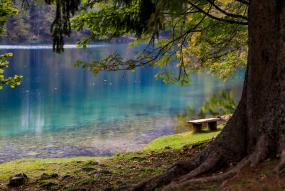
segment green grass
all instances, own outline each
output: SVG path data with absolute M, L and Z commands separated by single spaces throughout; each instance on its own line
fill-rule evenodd
M 13 175 L 20 172 L 24 172 L 30 177 L 35 177 L 40 175 L 44 173 L 57 173 L 62 174 L 59 172 L 65 172 L 71 170 L 77 163 L 84 162 L 92 160 L 103 160 L 107 158 L 108 157 L 75 157 L 73 158 L 54 158 L 40 159 L 36 158 L 26 159 L 16 160 L 9 162 L 1 164 L 0 165 L 0 180 L 4 180 Z
M 83 186 L 88 185 L 95 185 L 103 189 L 107 186 L 111 186 L 115 188 L 118 185 L 122 186 L 129 185 L 142 180 L 148 177 L 157 175 L 178 160 L 184 159 L 186 160 L 192 153 L 191 149 L 185 153 L 182 147 L 186 145 L 202 142 L 212 139 L 219 134 L 220 131 L 213 132 L 205 131 L 204 132 L 195 134 L 191 132 L 189 132 L 161 137 L 154 140 L 145 146 L 144 150 L 137 152 L 119 153 L 111 157 L 86 157 L 64 158 L 58 158 L 36 159 L 35 158 L 18 160 L 0 164 L 0 190 L 5 188 L 9 177 L 21 172 L 25 173 L 31 179 L 29 186 L 31 191 L 44 189 L 49 190 L 64 186 L 64 189 L 78 189 Z M 63 177 L 67 175 L 72 177 L 72 180 L 62 182 L 59 178 L 44 180 L 42 180 L 40 176 L 44 174 L 52 174 L 56 173 L 59 177 Z M 171 149 L 167 148 L 165 151 L 165 147 L 171 147 Z
M 205 131 L 201 133 L 194 134 L 189 132 L 161 137 L 154 140 L 146 146 L 143 151 L 137 152 L 119 153 L 111 157 L 86 157 L 64 158 L 30 159 L 17 160 L 0 164 L 0 190 L 15 190 L 7 188 L 7 184 L 10 176 L 23 172 L 29 177 L 28 183 L 19 189 L 21 190 L 38 191 L 46 190 L 47 191 L 52 191 L 56 190 L 61 191 L 90 190 L 128 190 L 131 186 L 151 177 L 159 175 L 179 160 L 188 160 L 198 152 L 200 152 L 207 147 L 208 143 L 202 144 L 196 147 L 192 147 L 184 146 L 206 141 L 212 139 L 220 133 L 220 131 L 214 132 Z M 272 169 L 277 163 L 277 161 L 267 161 L 264 165 L 260 166 L 258 171 L 255 169 L 244 169 L 243 174 L 228 182 L 225 188 L 233 188 L 233 190 L 263 190 L 260 188 L 269 188 L 266 190 L 284 190 L 284 178 L 279 180 L 269 175 Z M 203 184 L 192 185 L 188 188 L 194 190 L 216 190 L 220 187 L 218 183 Z M 261 184 L 261 179 L 255 177 L 263 177 Z M 220 125 L 219 130 L 223 129 Z M 166 149 L 164 147 L 172 147 Z
M 40 191 L 45 190 L 49 191 L 54 190 L 67 190 L 71 191 L 80 190 L 107 190 L 111 189 L 116 190 L 125 190 L 132 185 L 137 183 L 150 177 L 158 175 L 174 164 L 178 160 L 187 160 L 192 154 L 198 152 L 205 147 L 195 147 L 195 150 L 191 149 L 183 149 L 179 150 L 175 149 L 168 149 L 163 152 L 149 152 L 145 151 L 137 152 L 120 153 L 111 157 L 102 158 L 96 157 L 86 157 L 55 159 L 30 159 L 18 160 L 0 164 L 0 190 L 6 190 L 9 178 L 9 177 L 19 173 L 24 173 L 28 176 L 29 181 L 24 190 L 35 191 Z M 56 174 L 56 176 L 51 175 Z M 66 179 L 62 177 L 67 177 Z
M 183 147 L 185 145 L 189 145 L 210 140 L 217 136 L 222 128 L 220 125 L 219 130 L 219 131 L 212 132 L 208 131 L 204 131 L 201 133 L 196 133 L 188 132 L 177 134 L 160 137 L 152 141 L 144 147 L 144 151 L 153 151 L 162 150 L 166 148 L 164 147 L 170 147 L 175 149 L 179 149 Z
M 39 176 L 43 173 L 56 173 L 65 172 L 71 170 L 75 166 L 81 162 L 92 161 L 96 160 L 103 161 L 107 159 L 120 160 L 128 159 L 137 156 L 143 156 L 147 154 L 152 151 L 157 151 L 165 149 L 165 147 L 170 147 L 174 149 L 181 149 L 184 145 L 188 145 L 213 139 L 214 137 L 218 135 L 220 131 L 213 132 L 205 131 L 206 132 L 196 134 L 189 132 L 160 137 L 152 141 L 144 147 L 144 151 L 140 152 L 129 153 L 119 154 L 115 156 L 111 157 L 85 157 L 63 158 L 58 158 L 36 159 L 35 158 L 18 160 L 0 164 L 0 180 L 7 179 L 7 177 L 11 176 L 19 172 L 27 172 L 27 175 L 31 177 Z

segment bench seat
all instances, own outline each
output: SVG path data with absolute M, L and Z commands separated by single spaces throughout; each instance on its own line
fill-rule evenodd
M 205 122 L 208 126 L 209 130 L 214 131 L 218 130 L 217 129 L 217 122 L 221 120 L 221 118 L 206 118 L 204 119 L 191 120 L 187 122 L 191 124 L 192 124 L 193 127 L 193 131 L 196 132 L 201 132 L 202 130 L 202 124 L 205 124 Z

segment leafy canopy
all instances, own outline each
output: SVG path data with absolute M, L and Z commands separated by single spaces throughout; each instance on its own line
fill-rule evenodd
M 219 77 L 225 79 L 232 75 L 238 67 L 245 66 L 247 58 L 247 25 L 248 21 L 247 16 L 248 2 L 244 0 L 201 0 L 197 1 L 191 0 L 164 1 L 160 0 L 123 0 L 93 1 L 92 0 L 83 3 L 78 15 L 72 19 L 72 27 L 77 30 L 87 29 L 91 32 L 89 36 L 81 40 L 79 44 L 85 46 L 93 40 L 102 39 L 108 39 L 124 35 L 130 36 L 134 35 L 139 39 L 132 44 L 134 46 L 143 42 L 147 44 L 145 50 L 141 52 L 132 60 L 125 60 L 115 53 L 100 61 L 95 61 L 87 63 L 79 62 L 76 66 L 81 66 L 89 69 L 96 74 L 101 71 L 130 70 L 149 64 L 153 66 L 161 68 L 160 72 L 155 76 L 163 79 L 167 82 L 178 82 L 182 85 L 189 82 L 191 72 L 197 70 L 206 70 Z
M 172 1 L 150 0 L 53 0 L 45 0 L 49 4 L 56 4 L 56 13 L 54 21 L 51 27 L 51 31 L 54 39 L 54 50 L 58 52 L 63 51 L 64 36 L 69 36 L 71 32 L 72 27 L 77 30 L 87 29 L 91 32 L 89 36 L 81 40 L 80 45 L 85 46 L 92 40 L 103 39 L 108 39 L 119 36 L 126 35 L 134 35 L 139 39 L 132 44 L 135 45 L 143 42 L 149 45 L 133 60 L 125 60 L 115 53 L 102 60 L 88 63 L 78 62 L 77 65 L 87 68 L 96 74 L 101 71 L 132 70 L 138 67 L 142 67 L 148 64 L 161 68 L 160 72 L 155 76 L 165 80 L 165 82 L 178 82 L 182 85 L 189 82 L 191 72 L 197 70 L 207 70 L 211 73 L 225 79 L 231 75 L 238 67 L 246 65 L 247 49 L 247 11 L 249 2 L 245 0 L 182 0 Z M 0 6 L 0 32 L 3 32 L 3 27 L 8 16 L 16 12 L 12 5 L 10 0 L 3 0 Z M 21 76 L 16 76 L 6 79 L 4 76 L 4 69 L 7 68 L 7 62 L 2 62 L 2 79 L 0 85 L 9 85 L 13 86 L 18 84 L 21 80 Z M 79 14 L 73 19 L 71 26 L 70 19 L 79 9 Z M 2 55 L 3 60 L 7 59 L 7 55 Z M 17 82 L 12 84 L 11 80 Z

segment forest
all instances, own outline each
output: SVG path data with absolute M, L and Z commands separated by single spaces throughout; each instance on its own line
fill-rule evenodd
M 56 9 L 55 5 L 48 5 L 42 0 L 35 1 L 31 1 L 26 4 L 20 1 L 15 1 L 13 6 L 19 10 L 17 14 L 10 16 L 5 25 L 5 32 L 0 38 L 0 44 L 12 44 L 16 45 L 23 44 L 51 44 L 53 40 L 50 32 L 50 28 L 55 16 Z M 74 30 L 69 38 L 65 38 L 66 43 L 74 44 L 80 40 L 83 37 L 89 34 L 88 30 L 78 31 Z M 132 39 L 126 36 L 114 39 L 111 41 L 114 42 L 120 41 L 127 42 Z

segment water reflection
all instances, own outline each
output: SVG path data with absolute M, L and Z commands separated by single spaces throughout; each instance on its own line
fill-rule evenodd
M 9 72 L 25 76 L 23 86 L 14 90 L 6 89 L 0 93 L 0 161 L 30 156 L 37 157 L 54 157 L 84 155 L 93 155 L 108 154 L 121 150 L 133 150 L 141 148 L 143 144 L 158 136 L 175 132 L 176 115 L 184 111 L 189 106 L 198 109 L 206 99 L 214 92 L 226 89 L 233 89 L 240 90 L 242 82 L 242 73 L 226 83 L 202 73 L 193 74 L 192 84 L 186 87 L 179 87 L 172 85 L 166 85 L 159 81 L 154 79 L 155 69 L 147 68 L 140 69 L 134 72 L 124 72 L 102 73 L 95 77 L 87 71 L 72 67 L 76 59 L 88 60 L 101 58 L 112 52 L 117 51 L 125 57 L 131 58 L 136 50 L 127 49 L 127 44 L 107 45 L 85 49 L 68 49 L 61 55 L 54 54 L 50 49 L 12 50 L 14 56 L 11 61 L 12 65 Z

